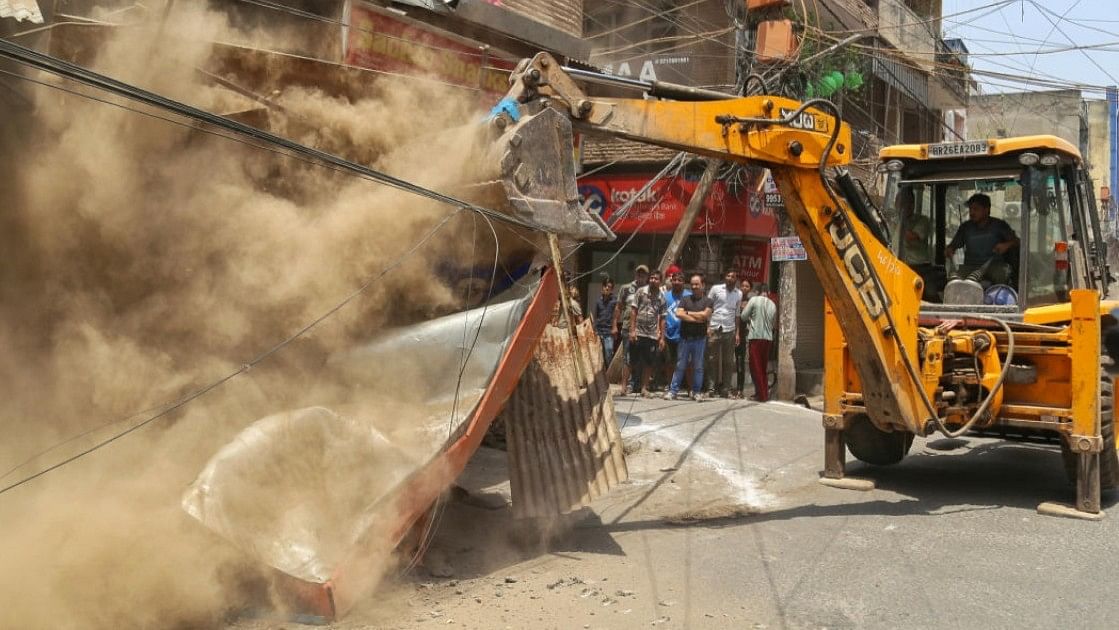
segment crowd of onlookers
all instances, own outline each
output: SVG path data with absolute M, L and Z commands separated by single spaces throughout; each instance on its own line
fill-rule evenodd
M 747 280 L 740 284 L 735 271 L 727 271 L 720 282 L 708 287 L 702 274 L 686 274 L 674 264 L 663 273 L 638 264 L 632 281 L 618 287 L 606 277 L 590 314 L 602 345 L 605 365 L 609 366 L 616 352 L 621 354 L 625 364 L 622 395 L 652 396 L 654 391 L 663 391 L 664 399 L 676 399 L 689 391 L 692 399 L 699 401 L 710 396 L 737 398 L 744 396 L 747 368 L 755 390 L 750 400 L 765 401 L 769 398 L 769 360 L 775 330 L 776 306 L 763 283 L 753 286 Z

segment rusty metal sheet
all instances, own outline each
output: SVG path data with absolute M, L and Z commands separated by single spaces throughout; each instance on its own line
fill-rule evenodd
M 566 327 L 549 324 L 540 338 L 532 360 L 502 414 L 508 449 L 514 518 L 550 518 L 582 508 L 628 478 L 621 437 L 617 426 L 614 407 L 603 366 L 601 344 L 588 320 L 577 326 L 581 354 L 590 383 L 578 382 L 572 343 Z

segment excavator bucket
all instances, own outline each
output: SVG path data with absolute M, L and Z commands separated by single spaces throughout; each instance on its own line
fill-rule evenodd
M 505 199 L 504 209 L 512 215 L 560 236 L 579 241 L 612 241 L 616 237 L 599 215 L 584 208 L 578 194 L 575 175 L 573 132 L 570 119 L 547 106 L 533 114 L 521 114 L 514 106 L 506 108 L 491 121 L 501 134 L 491 148 L 491 159 L 497 159 L 500 167 L 500 180 L 496 183 Z

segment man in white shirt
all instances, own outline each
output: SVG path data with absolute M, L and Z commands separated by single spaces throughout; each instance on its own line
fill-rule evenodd
M 710 384 L 709 389 L 713 395 L 726 396 L 729 388 L 733 386 L 735 374 L 735 359 L 734 350 L 737 343 L 738 327 L 738 317 L 743 294 L 737 287 L 737 273 L 733 270 L 727 270 L 724 276 L 724 283 L 712 286 L 708 294 L 713 304 L 713 310 L 709 320 L 708 331 L 707 367 L 705 371 Z

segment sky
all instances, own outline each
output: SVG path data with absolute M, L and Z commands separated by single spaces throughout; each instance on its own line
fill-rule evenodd
M 1087 85 L 1085 98 L 1103 98 L 1102 86 L 1119 85 L 1119 2 L 1113 0 L 943 0 L 943 38 L 962 38 L 970 52 L 969 62 L 974 69 L 1034 78 L 1040 81 L 1056 81 L 1061 85 L 1030 85 L 1016 79 L 974 75 L 984 92 L 998 92 L 1060 88 L 1072 83 Z M 1096 48 L 1057 51 L 1075 46 Z

